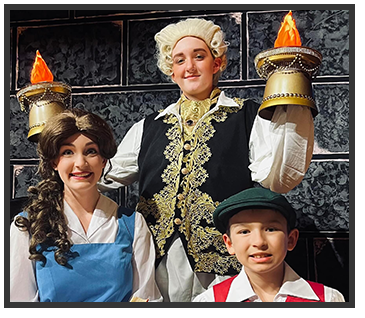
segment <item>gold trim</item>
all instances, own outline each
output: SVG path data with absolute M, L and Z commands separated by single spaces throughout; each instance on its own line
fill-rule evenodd
M 228 254 L 220 232 L 213 227 L 212 215 L 219 202 L 214 202 L 209 194 L 201 192 L 200 187 L 209 179 L 209 173 L 203 168 L 204 164 L 210 160 L 212 153 L 207 143 L 216 133 L 211 121 L 224 122 L 227 118 L 228 113 L 238 112 L 242 108 L 243 100 L 234 99 L 241 107 L 227 107 L 221 106 L 217 111 L 203 119 L 187 139 L 191 146 L 191 150 L 183 158 L 183 138 L 178 119 L 172 115 L 166 115 L 163 122 L 171 125 L 166 134 L 169 142 L 164 151 L 165 158 L 170 162 L 162 173 L 162 180 L 165 186 L 149 200 L 141 196 L 137 209 L 146 217 L 150 215 L 156 219 L 156 224 L 149 224 L 157 246 L 156 257 L 161 257 L 166 254 L 165 246 L 166 240 L 173 235 L 175 226 L 175 207 L 181 210 L 179 218 L 181 222 L 177 229 L 185 237 L 187 244 L 187 253 L 194 259 L 195 265 L 194 272 L 212 272 L 223 275 L 231 268 L 239 271 L 241 266 L 235 257 Z M 189 170 L 188 174 L 182 176 L 181 171 L 185 167 Z M 181 196 L 182 200 L 177 200 L 178 192 Z

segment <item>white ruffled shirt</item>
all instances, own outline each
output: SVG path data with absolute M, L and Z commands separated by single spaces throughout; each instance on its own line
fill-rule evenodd
M 140 213 L 136 212 L 135 219 L 135 224 L 132 261 L 133 273 L 133 296 L 139 297 L 145 299 L 149 298 L 149 301 L 163 301 L 155 281 L 155 249 L 152 236 L 143 217 Z M 13 222 L 10 229 L 10 301 L 15 302 L 38 302 L 38 292 L 35 274 L 35 262 L 29 259 L 29 246 L 30 238 L 28 232 L 19 230 Z M 119 228 L 117 213 L 118 206 L 114 201 L 101 194 L 91 220 L 86 234 L 77 216 L 64 199 L 64 212 L 68 222 L 68 236 L 72 244 L 105 243 L 114 243 Z
M 285 302 L 288 295 L 305 299 L 319 301 L 318 297 L 310 286 L 307 281 L 302 278 L 285 262 L 285 271 L 283 283 L 278 293 L 274 298 L 273 302 Z M 244 268 L 243 267 L 240 273 L 232 282 L 227 297 L 226 302 L 241 302 L 248 299 L 252 302 L 262 302 L 260 298 L 255 293 L 252 288 Z M 343 295 L 335 289 L 325 286 L 324 285 L 325 302 L 345 302 Z M 195 298 L 193 302 L 214 302 L 214 295 L 213 288 L 210 288 Z
M 250 136 L 249 147 L 251 176 L 253 181 L 259 182 L 265 187 L 279 193 L 287 193 L 301 182 L 308 168 L 312 158 L 314 139 L 314 127 L 312 114 L 309 107 L 295 105 L 288 105 L 284 106 L 277 106 L 271 121 L 256 116 Z M 193 271 L 188 263 L 186 254 L 182 246 L 181 238 L 177 238 L 175 243 L 171 245 L 166 257 L 166 264 L 162 261 L 157 269 L 157 282 L 164 298 L 172 301 L 189 302 L 209 285 L 219 281 L 223 278 L 217 275 L 202 273 L 198 275 Z M 144 123 L 144 119 L 132 126 L 118 146 L 117 154 L 111 159 L 112 169 L 108 174 L 108 179 L 114 181 L 109 184 L 99 183 L 98 186 L 101 191 L 128 185 L 138 180 L 139 167 L 138 160 L 142 140 Z M 205 114 L 197 123 L 195 127 L 208 115 L 218 110 L 219 106 L 234 107 L 240 107 L 234 100 L 226 96 L 222 91 L 215 106 Z M 181 128 L 182 123 L 179 106 L 179 102 L 170 105 L 154 118 L 155 120 L 167 114 L 173 114 L 178 118 Z M 108 165 L 105 170 L 109 169 Z
M 314 126 L 311 111 L 309 107 L 294 105 L 277 106 L 271 121 L 256 116 L 251 133 L 249 145 L 250 155 L 250 167 L 252 180 L 260 183 L 265 187 L 279 193 L 287 193 L 301 182 L 308 168 L 312 158 L 314 139 Z M 99 189 L 104 190 L 126 186 L 138 180 L 138 157 L 142 140 L 144 119 L 132 126 L 118 147 L 117 154 L 111 159 L 112 169 L 108 174 L 109 179 L 115 180 L 110 184 L 99 183 Z M 195 127 L 208 115 L 218 110 L 221 105 L 229 107 L 240 107 L 233 99 L 226 97 L 222 90 L 215 107 L 206 113 L 198 122 Z M 170 105 L 162 112 L 156 116 L 155 120 L 167 114 L 174 114 L 179 120 L 180 126 L 182 127 L 181 117 L 179 113 L 179 102 Z

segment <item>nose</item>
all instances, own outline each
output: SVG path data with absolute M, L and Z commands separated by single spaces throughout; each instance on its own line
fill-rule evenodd
M 190 73 L 193 73 L 195 70 L 195 64 L 193 59 L 189 58 L 186 61 L 186 71 Z
M 253 246 L 258 248 L 262 250 L 266 249 L 267 247 L 267 243 L 265 235 L 262 231 L 258 230 L 256 231 L 255 231 L 251 234 L 252 240 L 252 244 Z
M 87 166 L 87 161 L 84 155 L 82 154 L 78 154 L 77 156 L 76 154 L 75 162 L 75 166 L 79 168 L 81 168 L 85 166 L 86 164 Z

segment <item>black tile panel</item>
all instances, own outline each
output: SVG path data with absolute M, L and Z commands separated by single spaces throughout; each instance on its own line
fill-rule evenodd
M 74 86 L 121 85 L 121 40 L 122 42 L 121 22 L 103 22 L 101 23 L 90 23 L 71 25 L 52 26 L 42 27 L 30 27 L 18 28 L 18 36 L 19 40 L 18 49 L 18 73 L 17 88 L 22 88 L 26 85 L 30 84 L 30 77 L 32 66 L 35 60 L 37 49 L 39 51 L 54 76 L 54 81 L 64 82 Z
M 318 76 L 324 76 L 349 75 L 349 10 L 311 10 L 299 11 L 293 10 L 293 15 L 301 38 L 302 46 L 306 46 L 317 50 L 322 54 L 323 59 Z M 266 49 L 273 48 L 281 23 L 288 11 L 277 11 L 273 12 L 247 12 L 248 22 L 248 78 L 251 79 L 259 78 L 254 67 L 254 59 L 257 54 Z
M 180 90 L 168 90 L 170 91 L 133 92 L 101 94 L 77 95 L 73 96 L 73 106 L 79 108 L 94 112 L 107 121 L 114 131 L 114 135 L 118 144 L 132 125 L 152 113 L 166 107 L 172 103 L 177 101 L 180 95 Z
M 31 186 L 35 186 L 41 179 L 39 175 L 37 173 L 38 166 L 34 165 L 15 165 L 14 168 L 13 172 L 14 174 L 13 178 L 14 182 L 13 189 L 13 198 L 16 198 L 27 197 L 27 189 Z
M 28 116 L 29 113 L 21 111 L 20 105 L 17 100 L 16 96 L 11 96 L 10 99 L 10 159 L 26 159 L 37 158 L 36 147 L 36 143 L 30 142 L 27 138 L 29 125 Z
M 346 301 L 350 301 L 349 296 L 349 238 L 314 238 L 313 242 L 314 248 L 314 260 L 316 272 L 316 281 L 336 289 L 342 293 Z
M 291 191 L 285 195 L 296 211 L 298 223 L 297 223 L 299 230 L 314 231 L 349 231 L 349 161 L 313 161 L 308 170 L 301 183 Z
M 10 10 L 10 22 L 14 22 L 35 21 L 42 21 L 58 19 L 68 19 L 69 17 L 69 10 L 43 10 L 35 9 L 33 10 Z
M 316 146 L 315 153 L 326 153 L 349 152 L 349 125 L 350 121 L 349 116 L 349 84 L 318 84 L 314 85 L 314 95 L 319 112 L 318 116 L 315 119 L 315 134 Z
M 128 56 L 128 85 L 139 84 L 146 84 L 169 83 L 172 81 L 160 71 L 157 66 L 157 59 L 155 58 L 156 50 L 156 44 L 154 39 L 154 35 L 170 23 L 176 23 L 185 18 L 178 18 L 142 20 L 131 20 L 128 24 L 129 39 Z M 232 14 L 217 15 L 199 16 L 199 18 L 204 18 L 212 21 L 220 26 L 226 35 L 226 40 L 230 43 L 227 54 L 228 64 L 227 69 L 222 73 L 221 80 L 235 80 L 241 78 L 240 70 L 241 68 L 241 47 L 240 43 L 241 37 L 241 13 L 230 13 Z

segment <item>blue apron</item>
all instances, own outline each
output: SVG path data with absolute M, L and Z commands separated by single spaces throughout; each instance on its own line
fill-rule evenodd
M 46 258 L 46 263 L 39 261 L 36 262 L 36 277 L 39 293 L 39 298 L 41 302 L 114 302 L 129 301 L 132 293 L 133 276 L 132 261 L 132 248 L 134 236 L 134 230 L 135 212 L 124 214 L 127 209 L 120 207 L 118 210 L 118 219 L 119 227 L 115 243 L 79 244 L 73 245 L 70 250 L 70 256 L 66 266 L 59 265 L 54 258 L 55 247 L 48 248 L 43 254 Z

